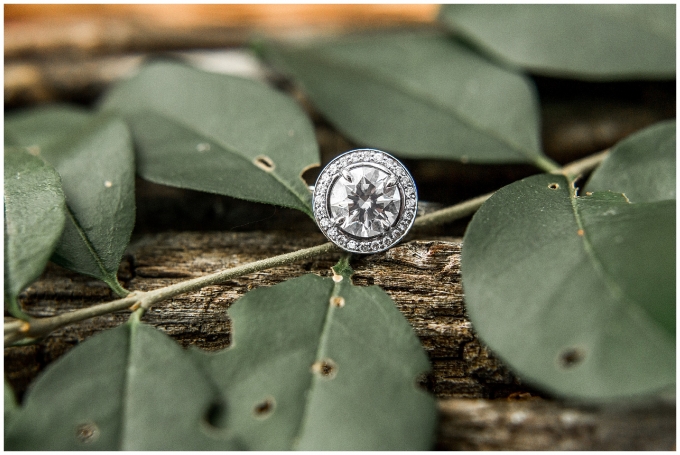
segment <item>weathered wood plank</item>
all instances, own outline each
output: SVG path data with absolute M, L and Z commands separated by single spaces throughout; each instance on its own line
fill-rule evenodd
M 354 258 L 356 273 L 353 279 L 357 285 L 379 285 L 394 299 L 397 306 L 413 326 L 433 362 L 433 373 L 424 380 L 429 388 L 441 397 L 493 397 L 527 389 L 494 357 L 477 340 L 465 315 L 459 267 L 460 239 L 449 238 L 440 240 L 411 241 L 382 254 Z M 324 242 L 323 237 L 317 233 L 298 236 L 280 232 L 258 232 L 226 233 L 167 233 L 143 236 L 131 246 L 119 276 L 130 290 L 149 290 L 200 275 Z M 328 275 L 337 258 L 331 255 L 310 261 L 248 275 L 218 286 L 211 286 L 197 292 L 177 297 L 150 310 L 144 320 L 161 329 L 184 345 L 194 345 L 211 351 L 229 346 L 230 321 L 227 315 L 227 308 L 248 290 L 258 286 L 269 286 L 306 272 Z M 22 301 L 26 310 L 36 316 L 47 316 L 114 298 L 104 285 L 94 280 L 78 276 L 55 266 L 50 266 L 41 279 L 23 293 Z M 36 369 L 19 367 L 39 361 L 47 362 L 97 331 L 120 324 L 128 314 L 122 312 L 86 321 L 57 331 L 37 346 L 7 349 L 5 358 L 9 379 L 21 392 L 34 375 Z
M 393 298 L 398 308 L 411 323 L 432 361 L 433 371 L 422 383 L 440 399 L 440 419 L 437 447 L 445 450 L 502 449 L 518 450 L 583 449 L 672 449 L 675 443 L 675 405 L 667 403 L 648 405 L 640 410 L 616 407 L 585 407 L 537 397 L 539 393 L 524 384 L 482 345 L 476 337 L 465 314 L 460 276 L 460 238 L 441 237 L 427 240 L 411 240 L 385 253 L 354 258 L 355 285 L 379 285 Z M 131 245 L 118 275 L 129 289 L 148 290 L 227 267 L 321 243 L 324 239 L 320 234 L 307 232 L 297 236 L 287 232 L 185 232 L 142 235 Z M 249 275 L 159 304 L 144 316 L 144 321 L 159 328 L 185 346 L 192 345 L 208 350 L 221 349 L 229 345 L 230 322 L 226 310 L 237 298 L 256 286 L 268 286 L 305 273 L 328 275 L 337 257 L 329 255 L 301 263 Z M 45 366 L 82 340 L 99 331 L 122 323 L 130 313 L 119 312 L 63 328 L 36 345 L 5 349 L 5 375 L 16 390 L 22 394 L 28 384 Z M 49 266 L 44 275 L 21 296 L 27 311 L 36 316 L 46 316 L 112 299 L 110 291 L 100 282 L 71 273 L 55 266 Z M 517 401 L 513 397 L 531 398 Z
M 676 440 L 676 412 L 674 403 L 660 401 L 646 404 L 629 405 L 613 405 L 597 407 L 562 403 L 538 399 L 511 401 L 506 400 L 458 399 L 440 400 L 440 422 L 437 448 L 447 450 L 675 450 Z

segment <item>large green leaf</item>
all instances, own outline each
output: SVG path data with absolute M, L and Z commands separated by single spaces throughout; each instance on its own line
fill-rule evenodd
M 387 150 L 406 157 L 455 159 L 477 162 L 546 162 L 541 152 L 538 104 L 533 85 L 526 77 L 494 65 L 447 37 L 429 33 L 402 32 L 367 35 L 304 45 L 268 44 L 261 49 L 267 59 L 297 80 L 318 109 L 345 134 L 361 144 Z
M 21 311 L 16 299 L 21 291 L 41 274 L 63 231 L 66 214 L 65 204 L 59 176 L 55 170 L 41 159 L 30 154 L 22 148 L 5 148 L 4 157 L 4 283 L 5 305 L 14 316 L 25 317 Z
M 658 123 L 635 134 L 617 144 L 605 160 L 595 171 L 590 178 L 585 188 L 586 191 L 604 191 L 608 190 L 623 193 L 632 202 L 649 202 L 676 198 L 676 121 L 672 120 Z
M 25 109 L 7 116 L 4 123 L 5 139 L 5 145 L 21 145 L 31 147 L 36 151 L 45 147 L 70 135 L 75 129 L 83 127 L 90 119 L 91 115 L 86 109 L 66 104 L 53 104 L 49 105 Z
M 313 275 L 306 275 L 269 288 L 260 288 L 248 293 L 229 310 L 233 323 L 233 343 L 230 349 L 214 355 L 204 355 L 203 360 L 227 399 L 226 427 L 235 433 L 249 450 L 424 450 L 432 448 L 436 410 L 434 399 L 416 386 L 417 375 L 429 369 L 427 357 L 409 325 L 386 294 L 377 287 L 360 288 L 350 285 L 348 274 L 340 283 Z
M 463 282 L 468 313 L 475 329 L 483 340 L 523 377 L 557 394 L 585 398 L 613 398 L 654 392 L 675 382 L 675 201 L 630 204 L 622 194 L 606 192 L 575 198 L 570 195 L 569 183 L 564 177 L 546 174 L 531 177 L 505 187 L 492 196 L 474 216 L 465 234 L 462 261 Z
M 117 282 L 116 275 L 121 258 L 128 243 L 134 224 L 135 212 L 134 189 L 134 155 L 129 131 L 123 121 L 110 115 L 98 115 L 84 120 L 80 112 L 74 113 L 69 107 L 57 107 L 51 110 L 37 110 L 32 117 L 28 111 L 23 113 L 17 118 L 9 118 L 5 126 L 5 133 L 17 143 L 33 150 L 56 168 L 60 175 L 68 209 L 66 225 L 52 260 L 62 266 L 103 280 L 119 294 L 126 293 Z M 49 129 L 52 122 L 65 127 L 61 135 Z
M 207 424 L 206 415 L 217 397 L 215 388 L 180 346 L 157 330 L 137 322 L 129 322 L 118 328 L 103 332 L 89 339 L 49 366 L 30 388 L 21 411 L 5 433 L 5 450 L 227 450 L 237 448 L 225 432 L 214 429 Z
M 128 118 L 138 150 L 138 173 L 146 179 L 163 184 L 227 195 L 248 200 L 296 208 L 311 215 L 311 195 L 300 175 L 304 170 L 319 162 L 318 149 L 312 125 L 304 113 L 293 100 L 259 82 L 200 71 L 177 63 L 157 62 L 144 67 L 137 76 L 116 86 L 104 99 L 101 109 L 118 111 Z
M 613 5 L 554 4 L 550 5 L 527 4 L 523 5 L 470 5 L 455 4 L 442 6 L 439 17 L 454 33 L 467 39 L 492 56 L 508 63 L 540 74 L 588 79 L 655 78 L 673 78 L 675 74 L 676 41 L 675 36 L 675 5 Z

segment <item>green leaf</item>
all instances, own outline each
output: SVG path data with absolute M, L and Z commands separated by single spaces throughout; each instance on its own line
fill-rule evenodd
M 675 74 L 675 15 L 675 5 L 613 5 L 554 4 L 550 5 L 470 5 L 457 4 L 441 6 L 440 19 L 454 33 L 468 40 L 488 54 L 511 65 L 527 69 L 538 74 L 597 80 L 651 78 L 673 78 Z
M 28 153 L 23 148 L 5 148 L 4 157 L 4 282 L 5 304 L 11 314 L 26 319 L 16 299 L 21 291 L 41 274 L 55 248 L 64 228 L 66 208 L 59 175 L 52 167 L 39 158 Z
M 353 287 L 347 274 L 340 283 L 310 274 L 267 288 L 260 288 L 246 294 L 228 310 L 234 326 L 232 347 L 222 353 L 201 355 L 227 400 L 226 424 L 250 450 L 423 450 L 432 448 L 436 410 L 434 399 L 416 386 L 417 375 L 429 369 L 428 359 L 409 325 L 387 295 L 377 287 Z
M 4 380 L 4 422 L 5 434 L 7 429 L 16 416 L 20 409 L 15 397 L 14 392 L 11 387 L 6 378 Z
M 301 176 L 303 171 L 319 162 L 318 149 L 312 125 L 304 113 L 293 100 L 259 82 L 200 71 L 177 63 L 163 62 L 149 64 L 135 77 L 116 86 L 105 98 L 101 107 L 105 111 L 115 110 L 123 114 L 129 122 L 138 150 L 138 173 L 147 180 L 167 185 L 198 190 L 299 209 L 311 216 L 311 194 Z
M 268 44 L 261 49 L 265 57 L 296 80 L 318 109 L 341 131 L 356 142 L 414 158 L 439 158 L 478 162 L 528 162 L 545 164 L 546 159 L 541 153 L 538 103 L 534 87 L 526 77 L 494 65 L 452 40 L 432 33 L 399 32 L 359 36 L 305 45 Z
M 573 198 L 565 177 L 547 174 L 530 177 L 499 190 L 475 214 L 465 234 L 462 261 L 463 282 L 468 313 L 476 331 L 485 342 L 524 378 L 556 394 L 573 397 L 607 399 L 655 392 L 675 382 L 675 201 L 629 204 L 623 195 L 607 192 Z
M 85 109 L 66 104 L 52 104 L 50 105 L 26 109 L 12 114 L 5 119 L 5 145 L 11 145 L 31 147 L 37 152 L 55 142 L 67 137 L 74 130 L 82 127 L 91 119 L 91 114 Z
M 23 409 L 5 434 L 5 446 L 6 450 L 228 450 L 236 448 L 232 439 L 222 432 L 212 429 L 205 421 L 205 416 L 216 396 L 214 387 L 186 353 L 171 339 L 155 329 L 137 322 L 130 322 L 115 329 L 106 331 L 94 336 L 76 347 L 47 368 L 32 386 L 26 397 Z
M 609 190 L 616 192 L 624 193 L 631 202 L 650 202 L 676 198 L 676 124 L 675 120 L 658 123 L 630 136 L 616 145 L 605 160 L 592 174 L 584 190 L 591 192 Z
M 13 137 L 22 145 L 30 148 L 55 167 L 61 177 L 68 210 L 65 228 L 52 260 L 63 267 L 104 280 L 118 294 L 125 294 L 116 277 L 121 258 L 128 243 L 134 224 L 135 212 L 134 189 L 134 155 L 129 131 L 123 121 L 110 115 L 92 116 L 86 120 L 66 107 L 58 107 L 50 111 L 38 110 L 33 118 L 27 111 L 18 118 L 9 118 L 5 126 L 5 133 Z M 43 128 L 51 122 L 61 125 L 72 125 L 63 130 L 62 135 L 45 133 Z

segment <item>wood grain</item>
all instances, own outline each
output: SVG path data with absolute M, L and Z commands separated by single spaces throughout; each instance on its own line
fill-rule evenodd
M 412 240 L 385 253 L 356 258 L 353 262 L 356 272 L 352 280 L 358 285 L 379 285 L 393 298 L 398 308 L 409 320 L 432 360 L 434 373 L 422 380 L 438 397 L 497 397 L 528 389 L 477 340 L 465 315 L 459 267 L 460 239 L 444 238 L 437 240 Z M 141 236 L 130 248 L 119 276 L 129 290 L 150 290 L 182 280 L 282 253 L 322 243 L 324 239 L 318 232 L 297 236 L 282 232 L 200 233 L 182 232 Z M 289 278 L 312 272 L 326 277 L 338 257 L 326 256 L 310 261 L 248 275 L 218 286 L 211 286 L 197 292 L 177 297 L 154 308 L 143 318 L 185 345 L 194 345 L 207 350 L 223 349 L 229 345 L 231 324 L 227 314 L 229 306 L 251 288 L 273 285 Z M 43 277 L 22 294 L 23 307 L 33 316 L 47 316 L 114 298 L 104 284 L 73 274 L 56 266 L 49 266 Z M 39 361 L 41 365 L 54 359 L 74 345 L 98 331 L 118 325 L 125 320 L 127 312 L 88 320 L 58 331 L 36 346 L 7 349 L 5 353 L 7 376 L 16 389 L 22 392 L 38 370 L 22 367 Z
M 52 57 L 56 54 L 85 56 L 137 51 L 218 47 L 242 45 L 254 35 L 297 36 L 325 34 L 386 27 L 427 24 L 434 22 L 439 5 L 376 4 L 354 5 L 324 4 L 214 5 L 5 5 L 4 58 L 47 56 Z
M 353 258 L 355 285 L 379 285 L 393 298 L 397 307 L 411 324 L 431 359 L 433 370 L 421 383 L 439 398 L 440 418 L 436 448 L 448 450 L 534 450 L 673 449 L 675 442 L 675 405 L 667 402 L 638 405 L 634 408 L 608 405 L 596 407 L 564 403 L 550 398 L 524 384 L 477 339 L 465 314 L 460 276 L 460 239 L 453 237 L 413 239 L 384 253 Z M 278 231 L 261 232 L 191 232 L 148 234 L 140 236 L 131 244 L 118 276 L 129 290 L 149 290 L 217 270 L 324 242 L 321 234 L 308 232 L 301 235 Z M 169 300 L 151 309 L 143 320 L 168 334 L 185 346 L 191 345 L 208 350 L 223 349 L 229 345 L 231 324 L 226 311 L 236 299 L 254 287 L 274 285 L 286 279 L 308 273 L 328 276 L 337 257 L 330 255 L 300 263 L 256 273 Z M 77 344 L 98 331 L 114 327 L 125 321 L 129 311 L 100 317 L 61 329 L 35 345 L 5 349 L 5 376 L 20 394 L 44 367 Z M 115 298 L 104 284 L 50 265 L 42 277 L 22 294 L 21 299 L 26 310 L 35 316 L 48 316 Z

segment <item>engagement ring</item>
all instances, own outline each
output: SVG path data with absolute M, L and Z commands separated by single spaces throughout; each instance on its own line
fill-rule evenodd
M 320 173 L 313 190 L 313 211 L 317 224 L 327 238 L 344 250 L 355 253 L 374 253 L 386 250 L 400 241 L 412 226 L 416 216 L 418 201 L 416 186 L 412 177 L 401 162 L 387 153 L 373 149 L 360 149 L 347 152 L 333 159 Z

